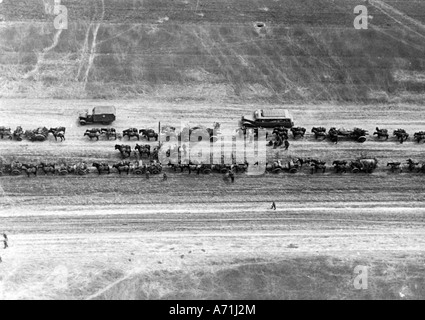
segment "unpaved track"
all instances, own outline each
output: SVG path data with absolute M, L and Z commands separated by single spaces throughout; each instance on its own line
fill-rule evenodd
M 425 146 L 409 141 L 401 145 L 392 140 L 381 142 L 371 138 L 364 144 L 342 141 L 338 145 L 307 139 L 292 141 L 289 152 L 278 151 L 283 158 L 294 156 L 315 156 L 329 162 L 336 159 L 353 159 L 362 153 L 380 159 L 380 169 L 371 175 L 337 174 L 330 172 L 310 176 L 307 170 L 295 175 L 284 174 L 255 177 L 237 175 L 235 184 L 225 184 L 220 175 L 202 176 L 170 173 L 166 182 L 154 176 L 148 181 L 143 177 L 93 174 L 83 177 L 72 176 L 0 177 L 0 231 L 9 232 L 10 248 L 0 251 L 3 261 L 0 266 L 3 281 L 0 286 L 1 298 L 22 298 L 85 297 L 127 273 L 167 269 L 207 268 L 214 264 L 226 264 L 238 259 L 274 259 L 303 255 L 323 254 L 341 256 L 351 255 L 378 256 L 389 259 L 398 254 L 422 254 L 425 243 L 425 204 L 424 175 L 410 173 L 390 174 L 385 166 L 388 160 L 403 161 L 409 157 L 425 161 Z M 7 160 L 14 158 L 22 161 L 63 159 L 69 161 L 101 159 L 112 162 L 120 159 L 114 149 L 114 141 L 91 142 L 82 137 L 86 127 L 79 127 L 76 122 L 78 110 L 105 103 L 88 101 L 2 100 L 0 104 L 1 125 L 14 127 L 20 124 L 26 129 L 42 126 L 67 126 L 67 142 L 60 143 L 51 138 L 44 143 L 35 143 L 0 140 L 0 154 Z M 106 104 L 117 105 L 118 119 L 114 126 L 120 131 L 129 127 L 156 127 L 158 122 L 178 125 L 180 121 L 211 126 L 214 121 L 221 122 L 224 129 L 234 129 L 241 115 L 256 109 L 256 105 L 214 105 L 190 103 L 171 103 L 147 100 L 143 101 L 113 101 Z M 310 130 L 312 126 L 363 127 L 372 133 L 377 125 L 393 130 L 403 126 L 410 134 L 425 129 L 425 123 L 421 106 L 353 106 L 320 105 L 316 106 L 288 106 L 294 115 L 296 123 Z M 54 286 L 54 271 L 57 266 L 65 266 L 69 273 L 69 286 L 65 289 Z M 106 270 L 112 272 L 99 284 L 94 281 Z M 272 200 L 278 207 L 276 211 L 268 210 Z M 274 157 L 276 150 L 269 149 L 268 158 Z M 289 248 L 293 243 L 299 248 Z

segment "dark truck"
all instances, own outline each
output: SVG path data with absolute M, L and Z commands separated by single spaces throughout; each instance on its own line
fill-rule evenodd
M 270 110 L 256 110 L 253 115 L 243 116 L 241 120 L 241 128 L 259 128 L 257 127 L 266 128 L 272 128 L 279 127 L 292 128 L 294 125 L 293 119 L 288 110 L 282 109 L 274 109 Z
M 108 125 L 115 121 L 116 117 L 116 110 L 114 106 L 98 106 L 93 108 L 92 113 L 91 115 L 87 109 L 79 114 L 79 121 L 80 125 L 83 125 L 95 123 L 100 123 L 106 125 Z

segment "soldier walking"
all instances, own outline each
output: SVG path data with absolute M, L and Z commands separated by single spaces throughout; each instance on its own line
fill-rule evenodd
M 233 171 L 231 171 L 229 172 L 229 176 L 230 178 L 232 183 L 234 183 L 235 179 L 235 176 Z
M 3 241 L 4 245 L 4 249 L 8 248 L 8 238 L 6 234 L 7 233 L 3 233 L 3 237 L 4 239 Z
M 285 139 L 284 144 L 284 150 L 288 150 L 289 146 L 290 145 L 288 140 Z
M 274 201 L 273 201 L 270 209 L 276 210 L 276 205 Z
M 146 179 L 150 179 L 150 173 L 147 169 L 146 174 Z
M 163 176 L 163 181 L 166 181 L 168 178 L 166 173 L 164 173 Z

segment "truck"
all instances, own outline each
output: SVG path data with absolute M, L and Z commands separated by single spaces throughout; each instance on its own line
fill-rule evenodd
M 242 116 L 241 123 L 241 129 L 250 128 L 259 128 L 257 127 L 266 128 L 284 127 L 289 129 L 294 126 L 294 122 L 292 117 L 288 110 L 284 109 L 275 109 L 265 110 L 259 109 L 254 112 L 253 115 Z
M 90 115 L 88 110 L 79 113 L 79 121 L 80 125 L 83 125 L 95 123 L 100 123 L 104 125 L 108 125 L 115 121 L 116 117 L 116 110 L 114 106 L 98 106 L 93 108 L 92 112 Z

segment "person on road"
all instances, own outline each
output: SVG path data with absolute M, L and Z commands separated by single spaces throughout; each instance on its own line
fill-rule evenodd
M 276 210 L 276 205 L 274 201 L 273 201 L 270 209 Z
M 163 181 L 166 181 L 168 178 L 166 173 L 164 173 L 163 176 Z
M 146 179 L 150 179 L 150 172 L 148 171 L 146 171 Z
M 8 241 L 8 237 L 7 237 L 6 233 L 3 233 L 3 236 L 6 241 Z
M 290 145 L 288 140 L 286 139 L 285 138 L 284 145 L 284 150 L 288 150 L 289 146 Z
M 235 176 L 233 171 L 231 171 L 229 172 L 229 176 L 230 178 L 232 183 L 234 183 L 235 179 Z
M 4 240 L 3 240 L 4 244 L 4 248 L 3 249 L 9 248 L 8 247 L 8 241 Z

